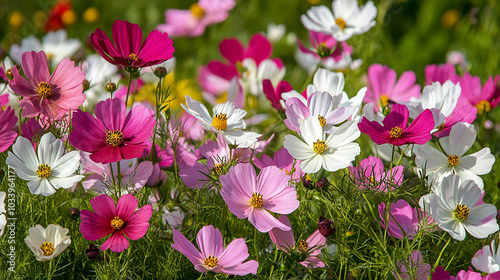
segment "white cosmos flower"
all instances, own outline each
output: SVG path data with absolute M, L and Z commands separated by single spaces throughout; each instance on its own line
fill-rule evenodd
M 190 96 L 186 96 L 186 105 L 182 104 L 181 105 L 187 112 L 198 119 L 204 129 L 218 134 L 222 134 L 228 144 L 232 145 L 236 145 L 240 148 L 245 148 L 254 144 L 261 135 L 257 133 L 248 131 L 243 131 L 246 127 L 246 123 L 242 118 L 247 114 L 246 110 L 235 108 L 231 102 L 227 102 L 215 105 L 213 108 L 213 116 L 210 115 L 206 107 L 198 101 L 193 100 Z
M 473 125 L 459 122 L 452 127 L 449 137 L 444 137 L 438 140 L 443 149 L 445 154 L 428 145 L 420 146 L 416 154 L 416 165 L 420 168 L 428 175 L 430 180 L 439 184 L 443 177 L 453 174 L 457 174 L 462 180 L 466 180 L 470 179 L 475 181 L 482 190 L 484 185 L 482 179 L 477 175 L 483 175 L 489 173 L 495 161 L 495 157 L 491 153 L 489 148 L 485 148 L 475 153 L 464 156 L 464 155 L 474 143 L 476 138 L 476 132 Z
M 307 173 L 316 173 L 322 168 L 328 171 L 335 171 L 349 166 L 350 164 L 360 152 L 360 148 L 358 144 L 352 142 L 360 136 L 360 132 L 355 122 L 351 121 L 347 121 L 331 134 L 327 138 L 322 128 L 317 117 L 312 116 L 303 120 L 300 124 L 301 137 L 303 141 L 292 135 L 286 135 L 285 140 L 283 145 L 294 158 L 302 161 L 300 166 L 303 171 Z
M 491 245 L 486 245 L 480 250 L 475 254 L 470 263 L 477 269 L 488 274 L 493 273 L 500 271 L 500 246 L 497 248 L 495 245 L 495 239 L 493 239 Z
M 117 72 L 118 72 L 119 68 L 115 65 L 108 62 L 99 55 L 95 54 L 92 54 L 87 56 L 86 60 L 82 64 L 82 69 L 86 75 L 86 80 L 90 83 L 90 87 L 85 92 L 86 97 L 85 101 L 83 105 L 86 108 L 94 108 L 97 103 L 106 99 L 109 98 L 109 93 L 105 91 L 105 87 L 106 83 L 111 82 L 117 82 L 120 78 Z
M 13 153 L 8 151 L 7 164 L 12 167 L 17 175 L 22 179 L 28 181 L 28 186 L 32 194 L 40 194 L 46 196 L 51 196 L 58 188 L 69 188 L 81 180 L 84 176 L 74 174 L 78 168 L 80 163 L 80 156 L 78 151 L 73 151 L 64 155 L 64 145 L 62 140 L 55 138 L 50 132 L 43 135 L 38 146 L 38 154 L 36 154 L 30 141 L 23 137 L 18 137 L 15 144 L 12 147 Z
M 331 34 L 334 36 L 337 41 L 346 41 L 354 35 L 358 35 L 364 33 L 370 29 L 375 25 L 375 17 L 378 11 L 372 1 L 367 2 L 364 6 L 360 7 L 359 8 L 357 0 L 336 0 L 332 2 L 332 10 L 323 5 L 311 7 L 306 13 L 306 15 L 301 15 L 301 20 L 305 27 L 309 30 Z
M 4 232 L 5 227 L 7 223 L 6 216 L 4 213 L 6 212 L 5 205 L 5 201 L 6 193 L 2 191 L 0 191 L 0 236 L 2 236 Z
M 243 87 L 245 91 L 253 95 L 263 94 L 263 88 L 262 83 L 264 79 L 268 79 L 272 82 L 273 86 L 277 86 L 277 85 L 283 78 L 285 74 L 285 68 L 283 67 L 280 68 L 273 60 L 269 59 L 264 59 L 258 66 L 252 58 L 247 58 L 242 61 L 242 67 L 247 70 L 242 73 L 241 82 Z
M 15 44 L 11 46 L 9 54 L 12 59 L 19 64 L 21 63 L 22 53 L 30 51 L 44 51 L 50 63 L 52 68 L 56 67 L 59 63 L 61 61 L 66 58 L 70 58 L 81 46 L 81 42 L 77 39 L 67 39 L 67 32 L 63 29 L 54 32 L 53 31 L 49 32 L 43 37 L 41 43 L 39 39 L 32 35 L 22 40 L 20 46 Z
M 430 109 L 432 111 L 436 128 L 445 122 L 445 118 L 450 116 L 455 109 L 461 93 L 461 87 L 459 83 L 455 84 L 449 80 L 442 85 L 438 82 L 435 82 L 430 85 L 425 86 L 421 98 L 412 98 L 409 108 L 411 118 L 415 118 L 426 109 Z
M 68 236 L 69 229 L 64 228 L 58 225 L 49 224 L 45 230 L 41 225 L 37 225 L 29 229 L 29 235 L 25 238 L 25 242 L 35 255 L 38 261 L 42 261 L 43 262 L 48 261 L 56 257 L 62 253 L 71 243 L 70 236 Z
M 461 181 L 457 175 L 451 175 L 444 178 L 438 192 L 426 195 L 421 198 L 420 203 L 441 229 L 449 233 L 455 239 L 461 241 L 465 239 L 466 235 L 466 231 L 476 238 L 485 238 L 489 235 L 498 231 L 499 227 L 496 220 L 497 210 L 495 206 L 491 204 L 486 204 L 476 205 L 481 200 L 482 192 L 475 182 L 471 180 Z

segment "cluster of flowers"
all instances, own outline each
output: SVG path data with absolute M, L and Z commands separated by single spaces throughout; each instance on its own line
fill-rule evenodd
M 118 20 L 113 25 L 112 40 L 99 28 L 90 37 L 90 42 L 100 56 L 89 56 L 84 64 L 77 66 L 68 58 L 80 45 L 67 39 L 64 32 L 50 33 L 42 43 L 33 38 L 11 49 L 11 57 L 21 68 L 6 59 L 0 72 L 7 94 L 0 96 L 0 106 L 13 105 L 0 111 L 0 152 L 8 151 L 7 163 L 27 185 L 32 194 L 50 196 L 60 189 L 72 189 L 80 181 L 86 191 L 93 189 L 102 194 L 89 200 L 93 211 L 81 210 L 80 232 L 86 240 L 93 241 L 110 236 L 98 249 L 121 252 L 129 247 L 129 240 L 141 239 L 148 230 L 154 206 L 147 204 L 138 209 L 139 200 L 133 195 L 144 187 L 164 184 L 166 175 L 164 168 L 174 166 L 184 185 L 192 189 L 214 188 L 237 218 L 246 219 L 260 232 L 267 233 L 280 251 L 303 254 L 301 264 L 307 267 L 324 267 L 320 254 L 333 230 L 333 222 L 320 217 L 319 227 L 305 240 L 295 240 L 288 215 L 300 207 L 296 187 L 306 176 L 324 170 L 332 172 L 347 168 L 355 185 L 368 191 L 391 192 L 403 184 L 404 165 L 392 166 L 395 155 L 415 157 L 415 172 L 427 182 L 431 192 L 420 198 L 417 209 L 402 199 L 394 203 L 381 203 L 378 208 L 381 226 L 395 239 L 414 238 L 420 230 L 437 226 L 459 241 L 464 240 L 467 232 L 476 238 L 485 238 L 498 231 L 496 206 L 482 202 L 484 184 L 480 176 L 490 172 L 495 159 L 488 148 L 465 155 L 476 139 L 476 131 L 472 123 L 478 114 L 485 114 L 497 106 L 500 100 L 499 77 L 490 77 L 484 85 L 468 73 L 459 76 L 451 64 L 429 66 L 426 70 L 427 84 L 422 91 L 413 72 L 404 72 L 397 81 L 396 71 L 376 63 L 368 69 L 368 86 L 361 89 L 350 99 L 344 89 L 344 75 L 329 70 L 354 66 L 350 56 L 352 49 L 345 41 L 374 27 L 377 10 L 371 0 L 360 8 L 355 0 L 334 0 L 330 9 L 324 6 L 313 7 L 300 19 L 309 31 L 312 49 L 299 45 L 305 67 L 314 73 L 312 83 L 301 93 L 283 79 L 286 70 L 280 59 L 271 58 L 272 45 L 263 34 L 254 34 L 246 48 L 238 39 L 224 39 L 218 47 L 226 62 L 212 61 L 200 69 L 198 78 L 205 100 L 213 106 L 212 115 L 204 104 L 187 95 L 182 106 L 185 112 L 163 147 L 157 144 L 160 125 L 170 121 L 160 109 L 164 101 L 157 95 L 153 102 L 137 104 L 141 91 L 157 77 L 167 79 L 175 48 L 169 36 L 196 36 L 202 34 L 208 25 L 224 21 L 235 2 L 201 0 L 187 11 L 172 10 L 166 11 L 167 23 L 150 33 L 143 42 L 143 32 L 138 25 Z M 236 275 L 257 274 L 258 262 L 250 259 L 244 238 L 235 239 L 225 247 L 220 230 L 209 224 L 197 233 L 198 250 L 177 228 L 173 230 L 173 248 L 186 256 L 198 271 Z M 272 156 L 254 156 L 263 151 L 271 139 L 246 128 L 262 121 L 264 117 L 258 115 L 246 120 L 245 102 L 248 96 L 258 98 L 265 96 L 295 134 L 286 135 L 282 147 Z M 30 229 L 25 241 L 40 261 L 47 261 L 62 253 L 71 241 L 67 229 L 51 224 L 45 230 L 40 224 Z M 492 277 L 500 271 L 500 261 L 493 242 L 474 255 L 471 265 Z M 373 147 L 383 158 L 370 156 L 355 166 L 351 164 L 362 151 L 357 141 L 363 132 L 374 142 Z M 118 66 L 130 74 L 128 87 L 107 83 L 106 88 L 112 98 L 104 98 L 98 86 L 108 80 L 117 79 Z M 423 263 L 421 253 L 416 250 L 407 264 L 426 277 L 431 273 L 430 265 Z M 402 262 L 394 273 L 403 276 L 410 269 Z M 452 277 L 439 267 L 431 277 L 437 277 Z M 197 147 L 189 143 L 203 140 L 206 136 L 214 138 Z M 9 95 L 21 98 L 17 109 Z M 383 159 L 390 161 L 390 170 L 385 170 Z M 57 137 L 47 130 L 58 128 Z M 163 64 L 152 72 L 147 67 Z M 6 217 L 2 215 L 0 221 L 3 230 Z M 134 79 L 134 74 L 140 71 L 144 75 Z M 468 274 L 478 275 L 472 270 L 458 275 Z M 61 44 L 48 44 L 58 39 Z

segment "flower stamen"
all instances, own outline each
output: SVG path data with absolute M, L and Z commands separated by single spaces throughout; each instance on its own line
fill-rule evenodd
M 129 58 L 130 58 L 135 61 L 139 60 L 138 59 L 138 56 L 136 54 L 132 53 L 130 55 L 129 53 Z
M 455 217 L 456 218 L 460 221 L 462 222 L 463 221 L 468 217 L 470 209 L 464 204 L 458 204 L 455 209 L 453 213 Z
M 205 13 L 204 9 L 197 3 L 193 4 L 192 4 L 189 9 L 195 18 L 200 19 L 204 17 Z
M 448 157 L 447 158 L 450 166 L 457 166 L 459 164 L 460 160 L 459 156 L 457 155 L 448 155 Z
M 124 221 L 117 216 L 116 215 L 112 221 L 111 219 L 111 226 L 116 230 L 121 230 L 122 226 L 123 228 L 124 222 Z
M 401 138 L 402 134 L 402 128 L 401 128 L 398 126 L 391 128 L 390 133 L 390 138 L 392 139 L 396 139 Z
M 106 143 L 114 147 L 121 146 L 124 144 L 123 134 L 121 131 L 117 130 L 113 131 L 108 131 L 106 135 Z
M 318 139 L 317 141 L 313 143 L 313 149 L 317 154 L 321 154 L 325 152 L 328 147 L 325 143 L 325 141 L 321 140 Z
M 386 95 L 381 95 L 380 97 L 381 107 L 384 107 L 388 105 L 389 103 L 389 97 Z
M 346 25 L 347 25 L 344 19 L 339 17 L 339 19 L 338 17 L 335 21 L 336 25 L 338 25 L 341 29 L 345 29 Z
M 480 116 L 481 115 L 490 111 L 491 109 L 491 105 L 488 100 L 483 100 L 479 102 L 473 107 L 475 107 L 477 108 L 477 112 Z
M 48 178 L 50 176 L 51 172 L 51 167 L 49 165 L 45 164 L 40 164 L 36 170 L 38 177 L 43 178 Z
M 261 208 L 263 205 L 263 199 L 261 194 L 253 192 L 252 196 L 249 203 L 250 203 L 250 207 L 251 206 L 254 208 Z
M 221 175 L 223 169 L 223 165 L 219 164 L 217 164 L 212 168 L 214 169 L 212 169 L 215 174 L 220 175 Z
M 204 265 L 210 268 L 212 268 L 218 265 L 218 258 L 210 255 L 206 258 L 205 257 Z
M 307 252 L 308 248 L 308 244 L 305 240 L 301 239 L 298 244 L 298 249 L 304 252 Z
M 55 250 L 53 244 L 54 243 L 48 242 L 44 242 L 41 246 L 41 248 L 40 248 L 42 251 L 44 256 L 51 256 Z
M 41 98 L 48 98 L 52 96 L 53 95 L 52 88 L 51 84 L 44 82 L 40 82 L 38 86 L 38 93 Z
M 227 129 L 227 114 L 225 113 L 223 114 L 218 114 L 213 118 L 212 125 L 215 128 L 220 131 Z
M 323 127 L 326 125 L 326 121 L 325 117 L 321 116 L 318 116 L 318 119 L 322 128 Z

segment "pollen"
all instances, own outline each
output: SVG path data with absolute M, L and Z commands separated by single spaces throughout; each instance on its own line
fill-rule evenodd
M 212 169 L 215 174 L 220 175 L 221 175 L 223 167 L 224 166 L 220 164 L 216 164 L 213 168 L 214 169 Z
M 48 242 L 44 242 L 41 246 L 41 248 L 40 248 L 42 251 L 44 256 L 51 256 L 55 250 L 53 244 L 54 243 Z
M 139 60 L 138 59 L 138 56 L 136 54 L 132 53 L 130 55 L 129 53 L 129 58 L 130 58 L 135 61 Z
M 218 114 L 213 118 L 212 125 L 215 128 L 220 131 L 225 130 L 227 127 L 227 114 L 225 113 L 223 114 Z
M 344 29 L 346 26 L 347 25 L 344 19 L 339 17 L 339 18 L 336 19 L 335 22 L 341 29 Z
M 450 166 L 457 166 L 459 164 L 460 160 L 459 156 L 457 155 L 448 155 L 448 157 L 447 158 Z
M 491 105 L 487 100 L 483 100 L 479 102 L 473 107 L 475 107 L 477 108 L 477 112 L 480 116 L 481 115 L 490 111 L 491 109 Z
M 191 8 L 189 8 L 192 13 L 194 17 L 200 19 L 204 17 L 205 13 L 204 9 L 197 3 L 194 4 L 189 7 Z
M 206 259 L 205 257 L 204 265 L 210 268 L 212 268 L 218 265 L 218 258 L 211 255 L 209 255 Z
M 36 170 L 38 177 L 43 178 L 47 178 L 49 177 L 51 173 L 51 169 L 49 165 L 45 164 L 40 164 Z
M 249 203 L 250 203 L 250 207 L 251 206 L 254 208 L 261 208 L 263 205 L 263 200 L 262 195 L 257 193 L 253 193 Z
M 321 154 L 325 152 L 328 147 L 325 143 L 325 141 L 321 140 L 318 139 L 317 141 L 313 143 L 313 149 L 317 154 Z
M 111 219 L 111 226 L 116 230 L 121 230 L 122 226 L 123 228 L 124 222 L 124 221 L 117 216 L 116 215 L 112 221 Z
M 321 116 L 318 116 L 318 120 L 319 120 L 321 126 L 324 127 L 326 125 L 326 121 L 325 117 Z
M 401 128 L 397 126 L 392 128 L 391 127 L 390 134 L 390 138 L 392 139 L 396 139 L 401 138 L 402 134 L 402 128 Z
M 300 250 L 306 252 L 307 252 L 308 248 L 308 244 L 309 245 L 307 242 L 302 239 L 301 239 L 298 244 L 299 251 Z
M 53 93 L 52 91 L 52 87 L 49 83 L 43 82 L 41 82 L 38 86 L 38 93 L 41 98 L 47 98 L 51 97 Z
M 113 131 L 108 131 L 106 135 L 106 143 L 114 147 L 121 146 L 124 144 L 123 134 L 121 131 L 117 130 Z
M 388 105 L 389 103 L 389 97 L 386 95 L 381 95 L 380 98 L 380 102 L 382 107 L 384 107 Z
M 458 204 L 455 209 L 453 213 L 456 218 L 460 221 L 462 222 L 463 221 L 468 217 L 470 209 L 466 205 L 462 204 Z

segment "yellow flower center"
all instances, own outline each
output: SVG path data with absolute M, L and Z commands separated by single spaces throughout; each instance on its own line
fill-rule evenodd
M 212 170 L 218 175 L 220 175 L 222 173 L 223 165 L 219 164 L 216 164 L 213 168 Z
M 40 248 L 42 251 L 44 256 L 51 256 L 55 250 L 53 244 L 54 243 L 48 242 L 44 242 L 41 246 L 41 248 Z
M 218 265 L 218 258 L 216 257 L 214 257 L 210 255 L 206 258 L 205 257 L 204 265 L 210 268 L 212 268 Z
M 38 177 L 43 178 L 47 178 L 49 177 L 51 173 L 51 169 L 49 165 L 45 164 L 40 164 L 36 170 Z
M 106 137 L 106 143 L 114 147 L 121 146 L 124 144 L 123 135 L 123 133 L 118 130 L 114 130 L 116 131 L 108 131 Z
M 306 241 L 302 240 L 300 240 L 298 244 L 299 251 L 300 250 L 304 250 L 302 251 L 307 252 L 308 248 L 308 243 Z
M 376 185 L 377 183 L 377 182 L 373 176 L 370 176 L 368 179 L 371 184 Z
M 117 216 L 116 215 L 112 221 L 111 219 L 111 226 L 116 230 L 120 230 L 123 226 L 124 225 L 124 221 Z
M 135 61 L 139 60 L 138 59 L 138 56 L 136 54 L 132 53 L 130 55 L 129 53 L 129 58 L 130 58 Z
M 263 204 L 263 202 L 262 195 L 257 193 L 253 193 L 249 203 L 250 203 L 250 207 L 251 206 L 254 208 L 261 208 Z
M 397 126 L 392 128 L 391 127 L 390 134 L 390 138 L 392 139 L 396 139 L 401 137 L 402 133 L 402 128 L 401 128 Z
M 459 164 L 460 160 L 459 156 L 457 155 L 448 155 L 447 159 L 448 159 L 449 164 L 452 166 L 457 166 Z
M 470 209 L 466 205 L 462 204 L 458 204 L 453 212 L 455 217 L 462 222 L 463 221 L 468 217 Z
M 199 19 L 203 17 L 205 14 L 204 9 L 201 7 L 200 7 L 198 3 L 194 3 L 196 4 L 192 4 L 189 9 L 192 13 L 194 17 Z
M 318 139 L 317 141 L 313 143 L 313 149 L 317 154 L 321 154 L 326 151 L 327 147 L 328 147 L 325 143 L 325 141 L 321 140 Z
M 321 126 L 324 127 L 326 125 L 326 121 L 325 117 L 321 116 L 318 116 L 318 120 L 319 120 Z
M 381 95 L 380 98 L 381 107 L 384 107 L 388 105 L 389 101 L 389 97 L 386 95 Z
M 38 93 L 41 98 L 47 98 L 51 97 L 53 93 L 52 90 L 52 86 L 49 84 L 45 82 L 41 82 L 38 86 Z
M 335 22 L 341 29 L 344 29 L 346 26 L 347 25 L 344 19 L 339 17 L 339 18 L 336 19 Z
M 227 127 L 227 114 L 225 113 L 223 114 L 218 114 L 214 117 L 212 122 L 212 126 L 218 130 L 225 130 Z
M 487 100 L 483 100 L 479 102 L 474 106 L 478 109 L 477 110 L 478 114 L 481 115 L 490 111 L 491 110 L 491 106 L 489 102 Z

